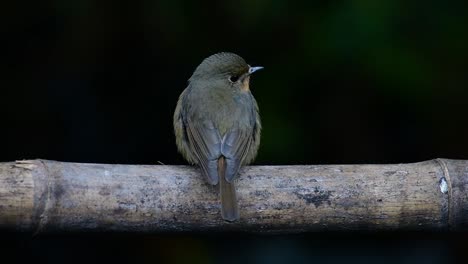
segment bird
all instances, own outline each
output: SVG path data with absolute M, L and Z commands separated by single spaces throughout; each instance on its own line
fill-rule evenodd
M 220 52 L 206 58 L 199 64 L 188 81 L 188 85 L 180 95 L 176 106 L 173 119 L 174 131 L 178 150 L 187 161 L 198 166 L 208 183 L 212 185 L 219 185 L 221 205 L 221 215 L 224 220 L 231 222 L 238 220 L 240 216 L 237 199 L 235 183 L 241 167 L 252 162 L 256 156 L 260 145 L 261 124 L 258 105 L 250 90 L 250 78 L 252 74 L 264 68 L 259 66 L 251 67 L 241 56 L 228 52 Z

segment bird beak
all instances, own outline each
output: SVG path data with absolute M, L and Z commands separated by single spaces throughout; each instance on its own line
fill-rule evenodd
M 249 74 L 249 75 L 255 72 L 264 68 L 265 67 L 258 66 L 256 67 L 250 67 L 248 72 Z

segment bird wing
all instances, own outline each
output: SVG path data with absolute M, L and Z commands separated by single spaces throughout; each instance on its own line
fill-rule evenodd
M 236 177 L 241 166 L 250 163 L 254 158 L 256 156 L 260 141 L 260 134 L 261 126 L 257 103 L 252 95 L 252 98 L 253 107 L 251 111 L 248 129 L 245 127 L 228 131 L 223 138 L 221 149 L 221 153 L 226 157 L 226 172 L 225 176 L 227 181 L 230 182 Z
M 212 122 L 210 121 L 197 122 L 190 119 L 187 119 L 185 127 L 187 133 L 188 141 L 191 147 L 191 150 L 208 181 L 210 184 L 215 185 L 218 183 L 217 163 L 218 159 L 221 155 L 221 137 L 218 131 Z
M 226 174 L 225 176 L 227 181 L 230 182 L 234 179 L 248 154 L 250 148 L 252 144 L 253 138 L 252 131 L 245 131 L 238 129 L 229 131 L 223 138 L 223 143 L 221 148 L 221 152 L 226 158 Z

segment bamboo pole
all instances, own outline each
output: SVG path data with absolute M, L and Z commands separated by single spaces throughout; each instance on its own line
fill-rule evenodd
M 187 166 L 82 164 L 40 160 L 29 160 L 0 163 L 0 229 L 34 232 L 99 231 L 145 232 L 206 231 L 283 232 L 288 233 L 308 231 L 339 230 L 468 230 L 468 183 L 468 161 L 459 160 L 438 159 L 411 164 L 371 165 L 315 165 L 293 166 L 253 166 L 243 169 L 237 183 L 238 197 L 242 219 L 232 223 L 223 221 L 220 216 L 220 205 L 217 187 L 206 184 L 196 168 Z

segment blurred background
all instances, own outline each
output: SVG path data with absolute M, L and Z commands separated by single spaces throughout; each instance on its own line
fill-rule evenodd
M 0 161 L 37 158 L 77 162 L 136 164 L 185 164 L 175 147 L 172 125 L 172 116 L 176 102 L 196 66 L 206 57 L 219 51 L 231 51 L 243 56 L 250 65 L 264 66 L 265 70 L 252 77 L 251 89 L 259 104 L 263 125 L 262 142 L 256 164 L 318 164 L 405 163 L 437 158 L 468 159 L 468 8 L 466 1 L 407 1 L 385 0 L 314 1 L 260 0 L 217 1 L 145 0 L 123 1 L 67 0 L 63 1 L 3 1 L 0 5 L 0 115 L 2 119 Z M 20 262 L 30 258 L 51 263 L 98 263 L 109 260 L 125 263 L 239 263 L 325 262 L 394 263 L 461 263 L 468 260 L 467 234 L 414 233 L 372 234 L 333 234 L 325 233 L 282 236 L 258 236 L 246 234 L 69 234 L 35 236 L 2 232 L 0 236 L 0 252 Z

